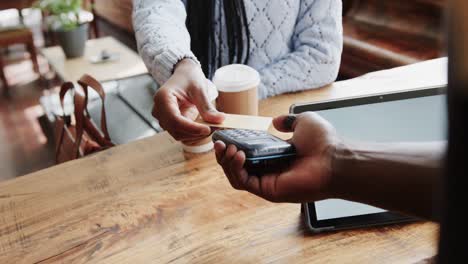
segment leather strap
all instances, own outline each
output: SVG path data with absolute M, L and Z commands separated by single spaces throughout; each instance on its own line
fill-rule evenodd
M 61 148 L 63 143 L 63 139 L 65 131 L 65 120 L 62 119 L 64 118 L 58 117 L 56 121 L 56 127 L 59 129 L 56 129 L 57 141 L 56 139 L 55 159 L 58 164 L 59 160 L 59 155 L 60 157 Z
M 88 87 L 92 88 L 94 90 L 98 93 L 100 97 L 102 102 L 101 115 L 101 129 L 103 133 L 106 140 L 110 142 L 111 142 L 111 140 L 108 132 L 106 115 L 105 108 L 105 93 L 103 88 L 101 84 L 97 80 L 90 76 L 86 74 L 82 76 L 78 82 L 81 86 L 83 88 L 85 95 L 87 101 L 88 99 Z M 88 126 L 90 125 L 89 123 Z
M 85 154 L 79 152 L 80 150 L 80 146 L 82 141 L 84 130 L 84 124 L 86 117 L 84 116 L 84 112 L 87 105 L 87 98 L 79 93 L 75 91 L 74 98 L 74 111 L 76 123 L 75 126 L 76 131 L 76 135 L 74 147 L 73 152 L 73 159 L 76 159 L 80 157 L 80 154 Z
M 60 98 L 60 102 L 62 109 L 62 115 L 64 118 L 65 121 L 65 116 L 66 116 L 65 112 L 64 101 L 65 96 L 68 91 L 73 89 L 75 88 L 73 83 L 71 82 L 66 82 L 62 84 L 59 94 Z
M 69 90 L 74 89 L 74 84 L 70 82 L 66 82 L 61 85 L 60 93 L 59 91 L 60 102 L 62 110 L 62 117 L 57 119 L 57 127 L 60 127 L 59 131 L 56 131 L 57 135 L 56 147 L 55 156 L 57 162 L 58 162 L 61 149 L 63 142 L 65 132 L 66 122 L 66 117 L 64 103 L 64 99 L 66 94 Z

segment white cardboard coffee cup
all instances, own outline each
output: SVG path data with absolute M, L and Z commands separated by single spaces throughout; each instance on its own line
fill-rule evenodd
M 213 80 L 213 82 L 220 93 L 217 100 L 217 109 L 222 112 L 231 114 L 250 115 L 258 115 L 258 87 L 261 80 L 258 71 L 246 65 L 238 64 L 232 64 L 219 68 L 215 73 Z

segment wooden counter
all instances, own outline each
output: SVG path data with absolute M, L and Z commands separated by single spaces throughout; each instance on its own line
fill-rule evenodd
M 415 263 L 434 256 L 436 252 L 438 230 L 437 225 L 430 223 L 417 223 L 313 235 L 306 232 L 302 224 L 299 204 L 272 204 L 247 193 L 233 190 L 215 161 L 213 152 L 202 155 L 185 155 L 179 144 L 164 133 L 130 144 L 117 147 L 90 157 L 64 164 L 13 180 L 0 183 L 0 263 L 47 263 L 51 262 L 70 263 L 96 262 L 109 263 L 256 263 L 272 262 L 291 263 Z M 418 86 L 431 79 L 431 84 L 446 82 L 445 68 L 446 61 L 442 59 L 400 70 L 387 71 L 313 91 L 276 97 L 261 102 L 261 114 L 271 116 L 286 113 L 291 103 L 375 93 L 390 89 L 389 79 L 396 84 L 392 90 L 407 89 L 409 84 Z M 420 74 L 424 70 L 425 81 L 418 81 L 416 77 L 403 82 L 407 73 Z

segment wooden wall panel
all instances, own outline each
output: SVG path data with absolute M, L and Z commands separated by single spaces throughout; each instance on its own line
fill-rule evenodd
M 369 72 L 403 65 L 434 58 L 444 55 L 445 45 L 445 34 L 443 28 L 445 0 L 395 0 L 391 1 L 371 0 L 348 0 L 343 2 L 346 12 L 343 19 L 344 27 L 344 51 L 341 72 L 345 77 L 355 77 Z
M 109 22 L 129 32 L 133 32 L 132 19 L 132 9 L 133 7 L 132 0 L 95 0 L 95 10 L 98 16 L 105 19 Z

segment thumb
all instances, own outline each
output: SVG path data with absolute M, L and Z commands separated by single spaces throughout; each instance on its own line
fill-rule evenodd
M 191 95 L 192 102 L 197 108 L 200 114 L 204 121 L 217 124 L 224 122 L 225 117 L 223 113 L 217 111 L 213 104 L 209 100 L 206 89 L 197 88 L 199 89 L 193 89 Z M 208 87 L 210 84 L 208 81 L 207 83 Z
M 296 115 L 284 115 L 278 117 L 273 120 L 273 124 L 276 129 L 281 132 L 294 132 L 297 123 L 297 119 Z

